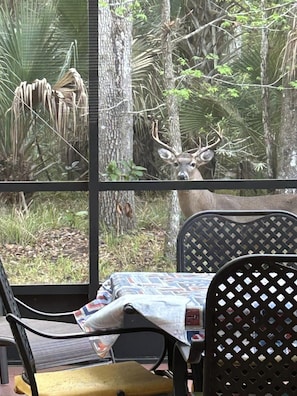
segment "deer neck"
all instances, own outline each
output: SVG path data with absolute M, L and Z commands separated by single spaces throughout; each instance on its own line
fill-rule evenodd
M 211 191 L 207 190 L 179 190 L 178 195 L 180 206 L 183 213 L 186 217 L 188 217 L 197 212 L 210 209 L 216 209 L 215 199 L 215 195 Z M 198 181 L 203 179 L 198 169 L 191 176 L 189 180 Z

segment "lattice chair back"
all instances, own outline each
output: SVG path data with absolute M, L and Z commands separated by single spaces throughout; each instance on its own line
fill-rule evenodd
M 187 219 L 181 228 L 177 240 L 177 272 L 216 272 L 224 264 L 233 259 L 242 255 L 263 253 L 270 254 L 297 254 L 297 216 L 291 213 L 283 211 L 225 211 L 208 211 L 200 212 Z
M 216 274 L 209 288 L 206 303 L 204 376 L 203 396 L 211 396 L 215 395 L 226 396 L 234 395 L 239 396 L 292 396 L 297 394 L 297 255 L 250 255 L 238 258 L 223 266 Z
M 23 374 L 24 378 L 31 378 L 30 382 L 33 386 L 31 384 L 32 390 L 32 396 L 38 396 L 38 393 L 34 375 L 36 371 L 34 359 L 27 335 L 23 327 L 15 323 L 11 323 L 11 328 L 14 338 L 19 341 L 16 342 L 18 351 L 23 363 L 26 373 Z M 6 313 L 11 313 L 18 317 L 21 317 L 20 312 L 14 297 L 13 291 L 10 285 L 5 271 L 1 259 L 0 260 L 0 290 L 2 302 L 4 306 Z

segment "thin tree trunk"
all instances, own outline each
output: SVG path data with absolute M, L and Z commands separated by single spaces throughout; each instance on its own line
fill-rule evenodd
M 262 31 L 261 44 L 261 71 L 262 111 L 262 119 L 265 145 L 266 149 L 267 165 L 268 178 L 275 178 L 275 168 L 273 165 L 274 151 L 273 153 L 274 141 L 273 134 L 271 128 L 269 109 L 269 92 L 268 83 L 269 85 L 267 66 L 268 61 L 269 43 L 269 35 L 268 28 L 263 27 Z M 265 10 L 265 6 L 266 0 L 261 0 L 261 5 L 263 16 L 263 20 L 267 20 L 267 13 Z
M 281 118 L 280 137 L 278 146 L 279 160 L 278 177 L 282 179 L 296 179 L 297 175 L 297 150 L 296 146 L 297 138 L 297 90 L 290 85 L 290 82 L 296 81 L 297 76 L 296 69 L 297 36 L 297 19 L 295 16 L 292 22 L 292 28 L 288 35 L 283 64 L 283 69 L 285 73 L 283 80 L 283 88 L 284 86 L 282 101 Z M 295 189 L 287 189 L 286 192 L 295 192 Z
M 171 37 L 171 15 L 170 0 L 163 0 L 162 7 L 162 48 L 164 72 L 164 88 L 167 92 L 175 88 L 175 83 L 173 59 L 173 47 Z M 173 260 L 176 256 L 176 241 L 180 223 L 180 209 L 177 196 L 177 192 L 173 191 L 171 194 L 171 202 L 169 208 L 168 222 L 165 243 L 165 256 L 169 259 Z M 173 93 L 169 93 L 166 98 L 168 121 L 169 139 L 170 145 L 180 152 L 181 152 L 181 142 L 179 122 L 179 111 L 177 99 Z
M 99 24 L 98 28 L 99 36 L 99 67 L 98 71 L 99 85 L 99 165 L 100 179 L 103 180 L 108 165 L 112 160 L 116 162 L 118 167 L 121 168 L 122 162 L 133 158 L 133 127 L 132 104 L 131 61 L 132 35 L 132 18 L 131 14 L 132 0 L 127 1 L 121 0 L 116 3 L 110 0 L 99 6 Z M 100 222 L 104 223 L 108 228 L 113 228 L 119 234 L 126 230 L 133 228 L 135 224 L 134 209 L 134 191 L 116 191 L 114 192 L 103 192 L 99 194 Z

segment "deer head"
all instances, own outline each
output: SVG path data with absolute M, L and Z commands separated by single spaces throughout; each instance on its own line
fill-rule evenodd
M 162 146 L 158 151 L 160 158 L 164 161 L 174 166 L 176 174 L 176 178 L 179 180 L 202 180 L 201 174 L 198 168 L 212 160 L 214 153 L 212 149 L 222 140 L 222 135 L 221 130 L 217 131 L 215 129 L 215 132 L 218 136 L 216 140 L 206 146 L 202 147 L 201 143 L 201 139 L 199 139 L 199 145 L 196 149 L 192 149 L 184 152 L 178 153 L 171 147 L 160 140 L 158 130 L 158 125 L 155 120 L 152 125 L 152 135 L 154 140 Z
M 183 214 L 187 217 L 204 210 L 254 210 L 258 209 L 265 210 L 282 210 L 297 213 L 297 194 L 282 194 L 254 196 L 248 196 L 248 197 L 214 193 L 208 190 L 199 189 L 195 190 L 178 190 L 179 203 Z M 173 165 L 176 171 L 177 180 L 203 180 L 202 176 L 198 168 L 212 159 L 214 154 L 212 150 L 222 139 L 222 135 L 221 130 L 214 130 L 218 137 L 212 142 L 203 147 L 199 138 L 199 146 L 195 149 L 184 152 L 178 153 L 171 147 L 160 140 L 158 132 L 158 126 L 155 121 L 152 126 L 152 135 L 155 141 L 163 147 L 158 150 L 160 157 L 166 162 Z

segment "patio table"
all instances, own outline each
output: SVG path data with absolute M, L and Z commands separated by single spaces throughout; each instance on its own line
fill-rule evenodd
M 109 327 L 119 327 L 123 325 L 125 311 L 127 311 L 127 307 L 131 308 L 159 327 L 163 329 L 171 336 L 185 344 L 189 344 L 192 334 L 204 333 L 203 313 L 208 287 L 215 273 L 179 273 L 157 272 L 115 272 L 107 279 L 98 290 L 96 298 L 74 313 L 76 319 L 79 325 L 86 331 Z M 100 357 L 105 356 L 117 338 L 117 334 L 112 336 L 95 337 L 91 339 Z

